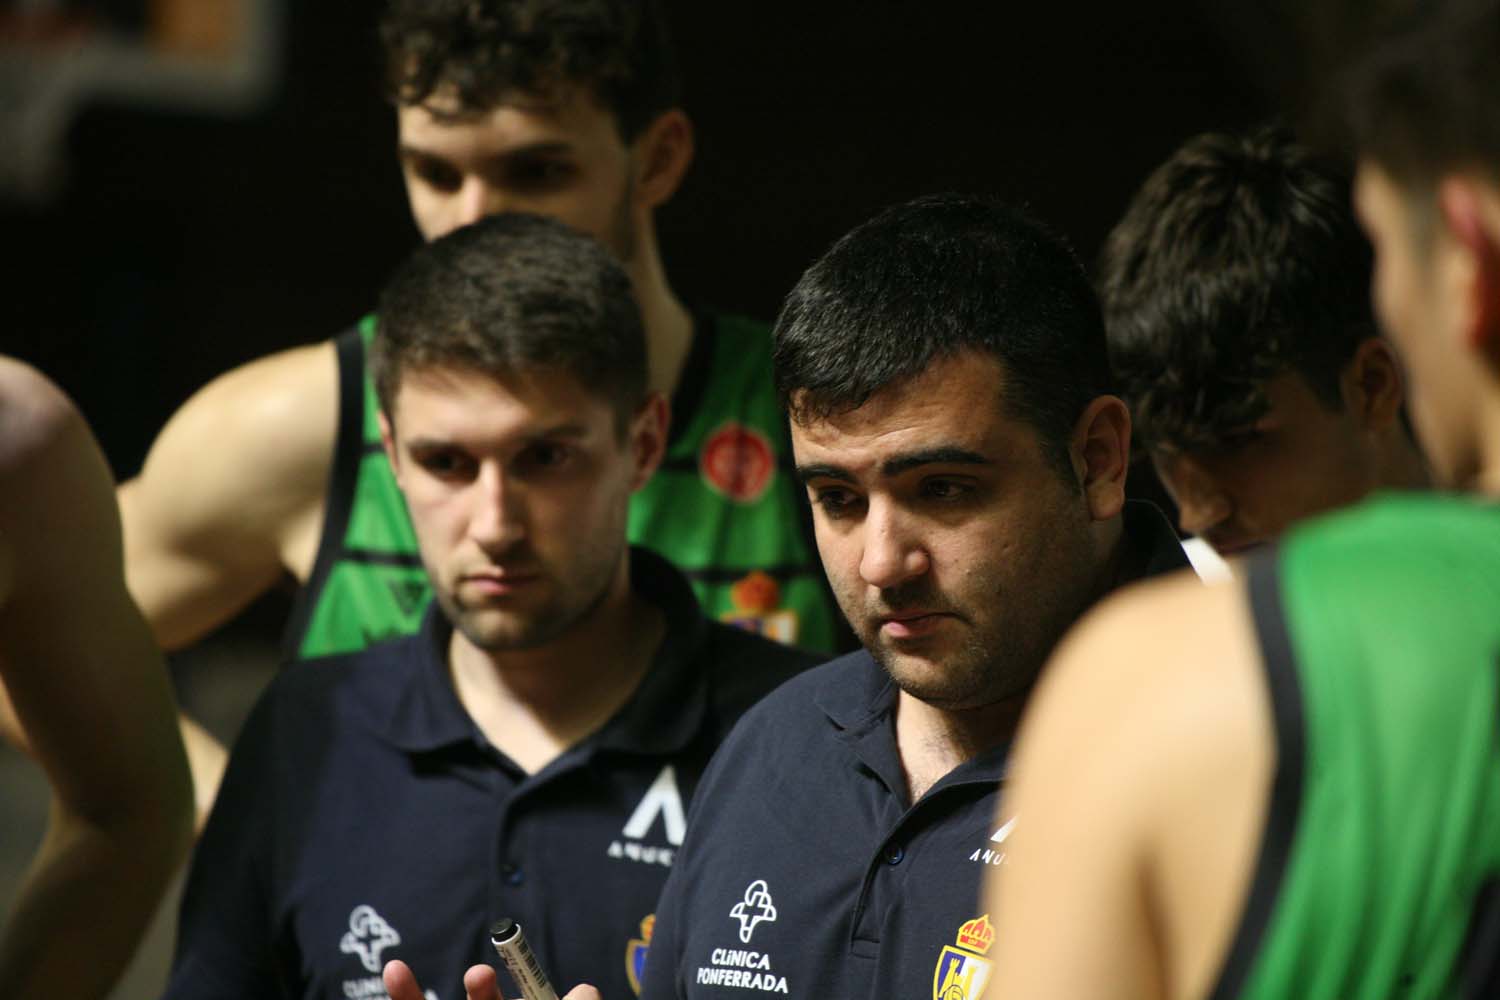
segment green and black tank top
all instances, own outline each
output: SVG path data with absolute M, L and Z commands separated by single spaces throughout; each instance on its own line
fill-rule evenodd
M 1258 862 L 1244 913 L 1215 994 L 1216 998 L 1328 1000 L 1500 996 L 1500 506 L 1455 497 L 1390 495 L 1295 531 L 1276 552 L 1251 564 L 1248 586 L 1276 724 L 1277 763 Z
M 839 621 L 812 543 L 805 498 L 791 471 L 790 446 L 772 382 L 769 333 L 765 325 L 735 317 L 697 318 L 694 341 L 672 403 L 672 426 L 663 467 L 632 500 L 627 531 L 630 542 L 656 550 L 683 570 L 709 615 L 799 646 L 830 653 L 835 647 Z M 364 359 L 376 322 L 372 315 L 335 339 L 339 371 L 340 417 L 322 537 L 312 573 L 297 600 L 285 638 L 289 657 L 302 658 L 356 650 L 383 639 L 416 632 L 430 595 L 406 507 L 380 445 L 377 401 Z

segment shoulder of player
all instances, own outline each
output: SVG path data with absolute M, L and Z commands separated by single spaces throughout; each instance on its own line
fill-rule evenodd
M 221 375 L 199 390 L 174 414 L 154 446 L 147 463 L 167 457 L 185 459 L 184 464 L 208 469 L 242 469 L 245 475 L 261 480 L 282 470 L 328 465 L 337 428 L 338 398 L 338 370 L 334 347 L 330 341 L 284 351 L 256 360 Z
M 33 464 L 42 460 L 56 461 L 58 446 L 69 446 L 83 428 L 83 419 L 73 404 L 58 387 L 33 367 L 11 358 L 0 357 L 0 478 L 29 471 Z
M 1102 602 L 1064 639 L 1046 669 L 1024 719 L 1017 767 L 1029 752 L 1046 755 L 1057 774 L 1091 774 L 1132 794 L 1168 794 L 1188 778 L 1187 769 L 1210 769 L 1244 751 L 1261 738 L 1268 712 L 1254 631 L 1243 584 L 1236 581 L 1206 586 L 1187 571 L 1129 587 Z
M 377 724 L 389 718 L 409 681 L 412 659 L 408 648 L 418 637 L 407 637 L 376 644 L 359 651 L 298 660 L 285 665 L 269 685 L 262 699 L 268 712 L 276 717 L 276 738 L 302 740 L 312 733 L 320 740 L 339 735 L 345 723 Z
M 799 654 L 802 667 L 748 707 L 725 740 L 725 746 L 733 745 L 732 754 L 741 760 L 789 757 L 797 760 L 832 724 L 819 704 L 819 695 L 831 688 L 853 683 L 845 675 L 852 668 L 850 661 L 862 655 L 857 653 L 829 662 L 817 663 L 818 657 Z
M 154 442 L 139 476 L 129 486 L 130 492 L 162 499 L 184 526 L 200 522 L 217 523 L 230 513 L 241 527 L 263 523 L 281 525 L 286 515 L 322 501 L 337 431 L 338 397 L 337 362 L 332 344 L 327 342 L 280 352 L 227 372 L 203 387 L 176 412 Z

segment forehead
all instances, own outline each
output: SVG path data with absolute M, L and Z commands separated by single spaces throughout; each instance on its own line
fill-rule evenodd
M 535 432 L 554 425 L 567 424 L 582 426 L 606 425 L 612 421 L 613 410 L 609 402 L 583 385 L 573 374 L 560 370 L 539 368 L 507 373 L 492 373 L 457 367 L 426 367 L 404 372 L 393 400 L 393 417 L 398 436 L 465 438 Z
M 915 377 L 883 389 L 855 410 L 791 422 L 793 444 L 798 464 L 829 463 L 856 473 L 875 470 L 882 462 L 905 453 L 940 447 L 956 447 L 998 459 L 1010 452 L 1036 444 L 1035 431 L 1006 412 L 1003 399 L 1003 371 L 997 360 L 976 353 L 939 360 Z
M 521 146 L 544 142 L 558 142 L 582 148 L 623 145 L 614 115 L 600 104 L 586 88 L 568 87 L 544 93 L 508 92 L 493 106 L 479 110 L 461 108 L 451 91 L 439 91 L 421 104 L 403 104 L 397 108 L 398 131 L 403 145 L 422 150 L 441 151 L 455 147 L 472 149 L 481 153 L 500 153 Z

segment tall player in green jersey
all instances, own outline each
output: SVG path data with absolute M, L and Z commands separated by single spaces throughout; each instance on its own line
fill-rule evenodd
M 630 539 L 655 546 L 687 571 L 711 613 L 814 648 L 832 646 L 835 621 L 814 553 L 803 532 L 800 493 L 783 473 L 782 432 L 770 389 L 769 338 L 757 323 L 692 315 L 670 288 L 658 248 L 653 213 L 674 194 L 693 156 L 692 128 L 678 101 L 676 78 L 658 5 L 637 0 L 395 0 L 382 22 L 403 172 L 414 221 L 429 241 L 486 214 L 515 209 L 550 215 L 597 237 L 620 257 L 633 283 L 647 332 L 651 386 L 671 399 L 673 434 L 665 467 L 632 509 Z M 288 645 L 300 656 L 360 648 L 367 640 L 414 629 L 427 597 L 406 515 L 374 436 L 372 395 L 363 376 L 363 338 L 352 330 L 347 336 L 254 361 L 211 382 L 176 413 L 156 441 L 139 476 L 120 489 L 129 583 L 163 647 L 177 649 L 201 637 L 286 575 L 308 585 Z M 211 799 L 224 754 L 209 738 L 187 729 L 201 806 Z
M 1276 551 L 1249 563 L 1246 583 L 1207 588 L 1170 581 L 1120 596 L 1065 642 L 1028 711 L 1004 804 L 1005 853 L 987 893 L 997 943 L 990 997 L 1361 999 L 1500 996 L 1500 116 L 1500 0 L 1426 0 L 1360 58 L 1349 105 L 1359 157 L 1355 202 L 1376 249 L 1375 303 L 1413 372 L 1413 416 L 1436 472 L 1461 494 L 1384 496 L 1293 532 Z

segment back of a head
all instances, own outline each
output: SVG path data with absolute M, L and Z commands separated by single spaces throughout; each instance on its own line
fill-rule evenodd
M 377 334 L 371 348 L 371 370 L 383 410 L 391 415 L 402 376 L 415 370 L 456 369 L 501 376 L 534 369 L 561 370 L 615 405 L 622 429 L 645 396 L 647 383 L 645 336 L 629 279 L 615 258 L 601 244 L 553 219 L 527 214 L 500 214 L 485 218 L 419 248 L 399 267 L 379 298 Z
M 1297 371 L 1330 409 L 1341 407 L 1340 376 L 1362 341 L 1376 334 L 1369 294 L 1372 255 L 1352 212 L 1349 176 L 1298 144 L 1287 130 L 1271 125 L 1241 136 L 1209 132 L 1190 140 L 1151 174 L 1105 242 L 1099 276 L 1113 372 L 1131 404 L 1141 438 L 1148 444 L 1184 448 L 1218 445 L 1228 435 L 1253 423 L 1267 408 L 1263 383 L 1282 372 Z
M 680 83 L 663 12 L 658 0 L 388 0 L 379 27 L 386 60 L 386 90 L 397 105 L 420 105 L 436 95 L 453 96 L 462 110 L 475 113 L 494 107 L 511 93 L 544 94 L 580 85 L 614 115 L 624 139 L 633 140 L 656 116 L 680 102 Z
M 1075 256 L 1057 236 L 1018 210 L 984 198 L 949 194 L 924 197 L 886 210 L 841 238 L 805 272 L 786 300 L 774 329 L 774 362 L 778 391 L 797 422 L 858 408 L 873 395 L 922 373 L 933 361 L 971 351 L 996 358 L 1004 370 L 1003 399 L 1009 414 L 1034 426 L 1052 457 L 1066 462 L 1068 438 L 1078 417 L 1093 398 L 1109 390 L 1102 322 L 1095 297 Z
M 1500 0 L 1390 0 L 1360 9 L 1360 30 L 1343 26 L 1362 40 L 1358 54 L 1351 58 L 1338 92 L 1348 136 L 1362 161 L 1373 162 L 1409 190 L 1427 189 L 1444 172 L 1472 170 L 1500 185 L 1500 47 Z

